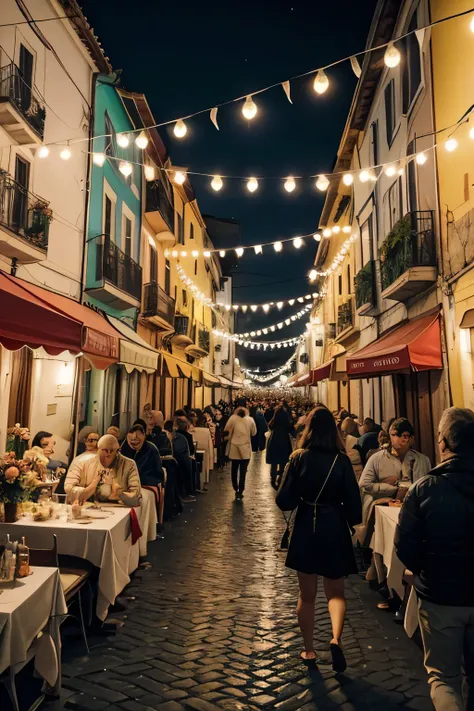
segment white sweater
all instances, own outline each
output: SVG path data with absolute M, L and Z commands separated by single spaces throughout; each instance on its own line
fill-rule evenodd
M 225 428 L 229 433 L 229 449 L 228 453 L 229 459 L 250 459 L 252 450 L 251 443 L 251 437 L 255 435 L 257 431 L 256 425 L 254 419 L 247 415 L 243 417 L 234 414 L 229 419 Z

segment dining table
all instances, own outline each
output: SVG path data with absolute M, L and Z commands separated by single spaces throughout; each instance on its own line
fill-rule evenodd
M 55 694 L 59 691 L 61 683 L 61 649 L 59 629 L 62 619 L 68 613 L 58 568 L 52 567 L 31 567 L 29 575 L 9 583 L 0 585 L 0 678 L 7 687 L 15 709 L 19 709 L 15 686 L 15 675 L 33 658 L 35 669 Z
M 148 543 L 156 538 L 156 508 L 153 493 L 143 488 L 141 506 L 133 508 L 142 533 L 134 543 L 131 508 L 120 504 L 101 504 L 99 508 L 83 508 L 83 518 L 78 520 L 53 518 L 45 521 L 34 521 L 30 515 L 23 516 L 14 523 L 0 523 L 0 542 L 8 533 L 13 541 L 25 537 L 27 546 L 34 548 L 53 548 L 53 534 L 57 536 L 58 553 L 85 559 L 99 569 L 96 611 L 97 617 L 102 620 L 106 619 L 109 607 L 129 583 L 131 573 L 138 568 L 140 558 L 146 556 Z

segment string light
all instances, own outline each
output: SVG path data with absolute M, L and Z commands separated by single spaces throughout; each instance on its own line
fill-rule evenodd
M 329 185 L 329 181 L 327 177 L 325 175 L 321 174 L 317 177 L 316 184 L 316 188 L 322 192 L 326 191 Z
M 321 240 L 321 234 L 319 233 L 315 233 L 313 236 L 313 237 L 316 242 L 320 242 Z
M 195 250 L 194 249 L 191 253 L 192 257 L 196 259 L 199 257 L 199 251 Z
M 470 139 L 474 139 L 474 127 L 471 127 L 470 131 L 469 132 L 469 137 Z M 474 19 L 473 17 L 473 21 L 474 23 Z
M 60 158 L 65 161 L 69 160 L 72 156 L 72 153 L 69 147 L 70 146 L 66 146 L 60 153 Z
M 49 153 L 50 152 L 48 147 L 45 145 L 44 145 L 40 147 L 38 151 L 38 157 L 40 158 L 44 158 L 48 157 Z
M 121 161 L 119 164 L 119 170 L 125 177 L 129 177 L 132 173 L 133 169 L 132 164 L 126 161 Z
M 129 139 L 127 135 L 123 133 L 121 133 L 117 135 L 117 140 L 116 138 L 118 145 L 122 148 L 127 148 L 129 145 Z
M 342 232 L 346 234 L 351 232 L 351 227 L 347 225 L 342 228 Z
M 174 182 L 179 185 L 181 185 L 185 182 L 186 178 L 186 172 L 177 170 L 179 171 L 175 171 L 174 176 Z
M 313 87 L 316 93 L 320 95 L 324 94 L 327 90 L 329 86 L 329 82 L 328 78 L 323 69 L 319 69 L 314 80 Z
M 148 137 L 145 131 L 141 131 L 135 141 L 136 146 L 140 149 L 143 150 L 147 148 L 149 141 Z
M 244 249 L 241 247 L 237 248 L 235 250 L 237 257 L 242 257 L 244 253 Z
M 473 32 L 474 34 L 474 17 L 473 17 L 470 23 L 470 28 L 471 32 Z
M 384 55 L 384 61 L 387 67 L 391 68 L 395 68 L 400 63 L 401 57 L 400 53 L 393 43 L 391 41 L 388 45 Z
M 296 249 L 300 249 L 303 244 L 304 243 L 302 238 L 300 237 L 298 237 L 293 240 L 293 244 Z
M 344 242 L 340 249 L 335 256 L 331 266 L 326 269 L 327 270 L 320 271 L 313 269 L 309 272 L 308 277 L 310 281 L 314 281 L 318 277 L 327 277 L 337 270 L 347 254 L 351 246 L 357 238 L 357 234 L 354 234 Z M 324 294 L 320 294 L 321 297 Z
M 252 96 L 248 95 L 242 108 L 242 113 L 244 117 L 248 120 L 254 119 L 258 111 L 257 106 L 253 100 Z
M 281 252 L 282 250 L 282 242 L 280 241 L 278 241 L 274 243 L 274 248 L 275 252 Z
M 354 180 L 352 173 L 345 173 L 343 176 L 343 182 L 346 186 L 350 186 L 353 184 Z
M 179 119 L 175 124 L 173 131 L 174 135 L 178 138 L 183 138 L 187 133 L 187 128 L 183 120 Z
M 397 169 L 396 165 L 392 163 L 387 166 L 386 167 L 384 173 L 385 171 L 386 176 L 391 177 L 392 177 L 396 174 L 397 170 Z
M 323 231 L 323 236 L 327 238 L 331 237 L 332 233 L 332 230 L 329 228 L 325 228 Z
M 220 176 L 219 175 L 215 175 L 211 183 L 211 188 L 212 186 L 213 190 L 217 192 L 221 190 L 223 186 L 223 182 Z
M 251 177 L 248 181 L 247 183 L 247 187 L 248 191 L 252 193 L 256 191 L 258 188 L 258 181 L 255 177 Z
M 236 334 L 232 334 L 226 331 L 222 331 L 218 329 L 213 329 L 213 334 L 219 337 L 231 340 L 246 348 L 250 348 L 258 350 L 270 348 L 270 349 L 294 346 L 298 344 L 302 339 L 303 335 L 280 341 L 254 341 L 244 337 L 240 337 Z
M 302 309 L 295 313 L 290 316 L 291 321 L 295 321 L 307 315 L 312 308 L 312 304 L 306 304 Z M 233 334 L 239 338 L 243 339 L 254 336 L 255 332 L 251 332 L 239 333 Z M 268 331 L 273 329 L 275 331 L 277 324 L 275 324 L 262 329 L 262 333 L 267 335 Z M 267 314 L 271 307 L 271 303 L 267 303 L 262 305 L 263 312 Z M 257 335 L 260 335 L 259 331 L 256 331 Z
M 155 170 L 154 166 L 150 165 L 145 165 L 144 169 L 145 177 L 147 181 L 152 181 L 156 178 Z
M 286 180 L 284 184 L 284 187 L 287 192 L 290 193 L 294 191 L 296 187 L 296 183 L 293 177 L 289 176 Z
M 365 183 L 369 181 L 370 177 L 369 171 L 367 170 L 362 170 L 359 174 L 359 178 L 360 182 Z
M 262 254 L 262 246 L 260 245 L 255 245 L 253 248 L 256 255 Z
M 219 252 L 219 256 L 222 258 L 224 258 L 226 254 L 225 250 L 220 250 Z
M 450 137 L 445 143 L 445 147 L 448 152 L 453 152 L 458 146 L 458 141 L 454 137 Z
M 101 167 L 104 165 L 106 158 L 104 153 L 96 152 L 98 153 L 93 153 L 93 162 L 96 166 Z
M 421 152 L 416 155 L 416 163 L 419 165 L 424 165 L 427 161 L 428 159 L 425 152 Z
M 336 225 L 332 227 L 332 233 L 335 234 L 339 234 L 341 230 L 340 226 L 338 225 Z
M 309 276 L 309 280 L 312 281 L 316 280 L 317 276 L 318 276 L 318 272 L 314 269 L 310 271 Z

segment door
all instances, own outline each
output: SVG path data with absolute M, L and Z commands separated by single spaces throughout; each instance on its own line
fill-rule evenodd
M 19 68 L 19 98 L 21 110 L 25 112 L 30 108 L 31 102 L 33 79 L 33 70 L 34 58 L 32 54 L 23 44 L 20 45 Z
M 12 211 L 12 225 L 15 230 L 24 233 L 27 226 L 28 200 L 28 193 L 30 169 L 30 165 L 28 161 L 17 155 L 15 162 L 15 181 L 16 183 L 13 196 Z
M 124 251 L 127 257 L 131 257 L 132 251 L 132 223 L 131 219 L 124 215 Z

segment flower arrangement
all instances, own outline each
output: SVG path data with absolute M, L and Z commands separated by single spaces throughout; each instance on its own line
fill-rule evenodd
M 30 206 L 31 211 L 37 214 L 41 214 L 45 219 L 48 223 L 52 221 L 53 217 L 53 213 L 52 209 L 48 207 L 46 203 L 39 201 L 38 201 Z
M 42 455 L 40 448 L 36 447 L 24 453 L 23 459 L 17 460 L 13 451 L 6 453 L 0 460 L 0 502 L 7 504 L 16 504 L 21 503 L 30 499 L 33 491 L 42 484 L 46 472 L 47 458 Z
M 28 446 L 28 442 L 31 437 L 30 431 L 28 427 L 23 427 L 18 423 L 7 429 L 7 437 L 6 448 L 7 452 L 14 452 L 17 459 L 21 459 Z

